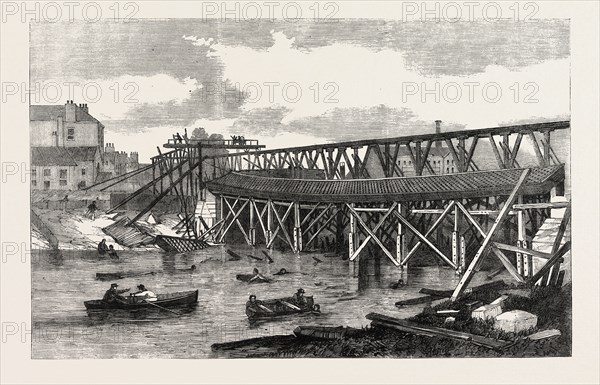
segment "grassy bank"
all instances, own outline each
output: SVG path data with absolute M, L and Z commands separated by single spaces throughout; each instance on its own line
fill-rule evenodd
M 538 316 L 537 328 L 516 334 L 495 330 L 493 321 L 472 320 L 465 304 L 477 300 L 488 303 L 497 298 L 501 292 L 512 292 L 511 287 L 499 290 L 488 290 L 468 295 L 454 303 L 446 301 L 433 307 L 427 307 L 411 320 L 419 323 L 514 342 L 508 347 L 500 352 L 466 342 L 440 337 L 427 337 L 381 327 L 372 327 L 358 331 L 351 336 L 332 340 L 285 336 L 264 337 L 246 341 L 241 341 L 224 349 L 218 348 L 220 355 L 231 357 L 262 357 L 275 358 L 298 357 L 382 357 L 405 358 L 476 357 L 565 357 L 571 355 L 571 286 L 567 285 L 561 289 L 547 288 L 536 288 L 524 290 L 513 290 L 526 295 L 510 294 L 503 307 L 504 312 L 517 309 L 527 311 Z M 561 331 L 561 336 L 533 341 L 526 338 L 530 333 L 548 329 L 557 329 Z M 436 315 L 436 310 L 459 309 L 453 323 L 445 323 L 445 317 Z

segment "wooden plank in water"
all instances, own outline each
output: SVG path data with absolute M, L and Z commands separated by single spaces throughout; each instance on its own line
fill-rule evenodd
M 442 328 L 419 324 L 415 322 L 399 319 L 376 313 L 368 313 L 366 318 L 382 326 L 389 327 L 405 332 L 420 335 L 444 337 L 456 340 L 466 341 L 477 345 L 496 350 L 502 350 L 513 343 L 501 340 L 497 340 L 468 333 L 451 330 Z
M 505 284 L 503 280 L 498 280 L 491 282 L 487 283 L 477 286 L 465 290 L 465 294 L 471 292 L 479 292 L 484 290 L 493 289 L 498 289 L 503 288 Z M 419 292 L 423 294 L 431 295 L 441 297 L 447 297 L 445 298 L 451 297 L 454 290 L 440 290 L 434 289 L 422 288 Z
M 399 301 L 395 303 L 395 306 L 400 307 L 404 306 L 420 304 L 427 303 L 443 298 L 439 296 L 425 295 L 426 296 L 422 296 Z

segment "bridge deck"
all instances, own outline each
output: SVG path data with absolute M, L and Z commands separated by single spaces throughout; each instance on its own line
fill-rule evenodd
M 214 193 L 230 195 L 291 201 L 296 200 L 306 202 L 352 202 L 417 201 L 485 197 L 510 194 L 522 173 L 522 169 L 506 169 L 504 170 L 471 172 L 441 175 L 376 179 L 328 180 L 290 179 L 258 176 L 234 172 L 208 183 L 208 189 Z M 564 180 L 564 164 L 554 166 L 533 168 L 522 189 L 523 195 L 534 195 L 548 192 L 552 187 Z

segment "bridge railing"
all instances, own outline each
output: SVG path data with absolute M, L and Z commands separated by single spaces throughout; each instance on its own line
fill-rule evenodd
M 570 127 L 570 121 L 553 122 L 458 131 L 380 139 L 374 139 L 265 150 L 248 151 L 211 156 L 203 162 L 204 180 L 214 179 L 230 171 L 288 169 L 317 169 L 324 170 L 326 179 L 356 179 L 431 175 L 484 170 L 519 168 L 526 166 L 545 166 L 563 163 L 558 157 L 551 144 L 551 133 L 556 130 L 566 129 Z M 476 149 L 481 148 L 483 142 L 487 142 L 489 149 L 476 156 Z M 530 143 L 531 152 L 521 150 L 524 140 Z M 479 161 L 485 158 L 484 165 Z
M 173 137 L 175 138 L 169 139 L 168 138 L 167 145 L 186 144 L 195 146 L 200 145 L 205 147 L 218 146 L 229 146 L 233 147 L 238 146 L 259 146 L 259 141 L 254 139 L 246 139 L 242 138 L 238 139 L 225 139 L 221 140 L 203 139 L 186 139 L 182 137 L 181 139 Z

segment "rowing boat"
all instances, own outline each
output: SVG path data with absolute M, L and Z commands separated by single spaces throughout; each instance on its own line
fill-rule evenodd
M 320 309 L 319 305 L 314 303 L 313 296 L 305 296 L 306 301 L 306 305 L 299 305 L 295 304 L 293 298 L 289 298 L 275 299 L 263 301 L 256 301 L 257 306 L 246 306 L 246 314 L 249 319 L 257 319 L 272 318 L 278 316 L 301 313 L 319 313 Z
M 94 300 L 84 301 L 85 309 L 92 310 L 121 309 L 124 310 L 135 310 L 145 308 L 150 308 L 158 306 L 163 307 L 186 306 L 191 306 L 197 304 L 198 300 L 198 290 L 192 290 L 194 291 L 189 291 L 161 294 L 157 294 L 157 300 L 152 302 L 147 302 L 144 298 L 132 296 L 126 296 L 124 301 L 108 302 L 101 300 Z

